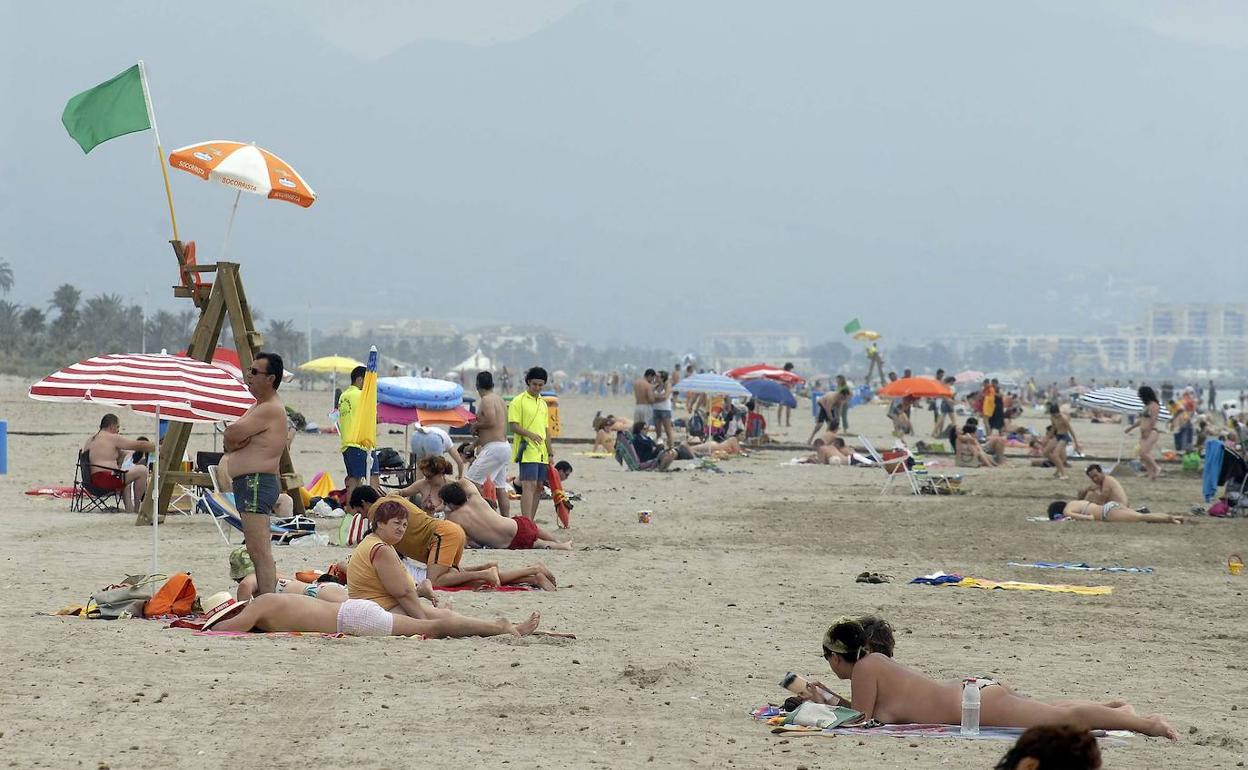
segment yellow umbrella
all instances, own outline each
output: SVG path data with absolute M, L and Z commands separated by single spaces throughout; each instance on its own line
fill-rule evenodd
M 865 330 L 861 330 L 853 333 L 853 339 L 861 341 L 873 341 L 880 338 L 881 334 L 875 331 Z
M 320 373 L 340 373 L 349 374 L 355 367 L 364 366 L 363 362 L 344 356 L 334 355 L 314 359 L 303 364 L 298 367 L 301 371 Z

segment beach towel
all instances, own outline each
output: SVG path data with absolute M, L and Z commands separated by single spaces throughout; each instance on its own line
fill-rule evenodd
M 575 456 L 593 458 L 610 458 L 614 456 L 614 453 L 610 452 L 599 452 L 586 451 L 582 452 L 574 452 L 573 455 Z
M 1048 584 L 1012 581 L 997 581 L 939 572 L 913 579 L 911 583 L 931 585 L 945 585 L 961 588 L 976 588 L 994 590 L 1040 591 L 1058 593 L 1069 593 L 1081 595 L 1107 595 L 1112 593 L 1112 586 L 1080 586 L 1064 584 Z
M 1202 476 L 1202 491 L 1204 500 L 1207 504 L 1213 500 L 1219 485 L 1224 454 L 1224 446 L 1222 442 L 1216 439 L 1208 439 L 1205 443 L 1205 464 Z
M 435 590 L 446 592 L 471 591 L 505 592 L 528 591 L 540 590 L 534 587 L 526 585 L 504 585 L 496 587 L 492 586 L 484 586 L 478 587 L 463 585 L 458 586 L 446 587 L 435 587 Z
M 1007 566 L 1046 569 L 1063 569 L 1081 571 L 1095 571 L 1121 573 L 1133 573 L 1150 574 L 1154 572 L 1154 567 L 1096 566 L 1081 562 L 1065 562 L 1061 563 L 1045 562 L 1033 562 L 1029 563 L 1007 562 Z
M 68 499 L 73 497 L 74 489 L 72 486 L 38 486 L 25 491 L 25 494 L 31 496 L 41 496 L 59 499 Z
M 1074 521 L 1074 519 L 1071 519 L 1064 516 L 1059 516 L 1058 518 L 1052 519 L 1046 516 L 1029 516 L 1025 518 L 1029 522 L 1047 523 L 1051 522 Z
M 260 638 L 287 637 L 313 637 L 329 639 L 338 639 L 345 638 L 349 635 L 342 633 L 300 632 L 295 631 L 289 632 L 239 632 L 210 630 L 206 631 L 198 630 L 193 633 L 197 636 L 207 636 L 233 638 L 251 638 L 256 637 Z M 412 637 L 423 641 L 424 637 L 418 636 Z

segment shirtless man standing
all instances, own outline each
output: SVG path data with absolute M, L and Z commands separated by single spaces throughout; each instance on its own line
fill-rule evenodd
M 636 379 L 634 383 L 634 394 L 635 400 L 634 421 L 649 425 L 653 423 L 653 415 L 655 398 L 654 383 L 657 378 L 657 372 L 653 369 L 647 369 L 640 378 Z
M 833 433 L 839 431 L 840 423 L 841 405 L 848 402 L 849 390 L 843 376 L 838 375 L 836 388 L 824 394 L 817 400 L 818 410 L 815 427 L 808 439 L 808 443 L 814 440 L 823 425 L 827 424 L 827 430 Z
M 129 439 L 120 435 L 120 423 L 117 415 L 110 413 L 101 418 L 98 432 L 84 443 L 82 450 L 88 453 L 92 486 L 109 491 L 122 490 L 122 499 L 127 512 L 135 513 L 147 487 L 148 471 L 147 464 L 136 465 L 125 471 L 123 477 L 106 469 L 115 469 L 119 471 L 126 452 L 151 452 L 155 449 L 153 442 L 145 439 Z M 133 494 L 128 490 L 133 483 Z
M 1079 492 L 1078 499 L 1087 501 L 1101 505 L 1112 501 L 1124 507 L 1129 507 L 1129 501 L 1124 489 L 1118 480 L 1104 473 L 1102 467 L 1098 464 L 1090 464 L 1086 470 L 1086 474 L 1090 480 L 1091 484 Z
M 506 439 L 507 421 L 507 408 L 501 397 L 494 392 L 494 382 L 491 372 L 484 371 L 477 373 L 476 386 L 481 398 L 473 428 L 476 437 L 477 449 L 475 459 L 463 475 L 481 491 L 487 479 L 493 480 L 494 488 L 503 492 L 497 495 L 498 510 L 502 516 L 509 516 L 509 497 L 506 493 L 507 483 L 506 475 L 511 456 L 510 446 Z
M 446 518 L 460 525 L 471 540 L 486 547 L 515 550 L 539 548 L 544 549 L 573 550 L 572 541 L 559 542 L 551 535 L 538 527 L 533 519 L 523 516 L 511 518 L 504 517 L 490 507 L 474 486 L 457 479 L 443 486 L 439 492 L 448 513 Z
M 273 593 L 276 588 L 276 565 L 272 554 L 269 516 L 280 493 L 279 464 L 286 446 L 286 411 L 277 393 L 284 374 L 282 358 L 277 354 L 261 352 L 257 355 L 244 376 L 246 386 L 258 402 L 239 419 L 227 427 L 224 434 L 225 456 L 232 479 L 236 507 L 241 515 L 246 546 L 256 570 L 256 594 Z

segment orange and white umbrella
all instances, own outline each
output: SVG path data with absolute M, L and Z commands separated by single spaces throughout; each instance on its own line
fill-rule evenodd
M 304 208 L 311 206 L 316 200 L 316 194 L 301 176 L 290 165 L 274 154 L 253 144 L 221 140 L 215 140 L 186 146 L 173 151 L 168 157 L 169 165 L 209 181 L 215 181 L 237 191 L 221 252 L 223 259 L 225 254 L 241 194 L 247 192 L 293 203 Z
M 274 154 L 255 145 L 231 141 L 216 140 L 191 145 L 172 151 L 168 160 L 173 168 L 189 172 L 205 180 L 218 182 L 237 191 L 263 195 L 271 199 L 287 201 L 306 208 L 312 205 L 316 199 L 316 194 L 305 181 L 290 165 Z

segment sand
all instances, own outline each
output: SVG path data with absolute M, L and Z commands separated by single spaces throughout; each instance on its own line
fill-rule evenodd
M 541 559 L 569 586 L 557 593 L 454 594 L 458 610 L 517 619 L 539 608 L 545 629 L 576 633 L 577 639 L 412 640 L 200 637 L 150 621 L 90 621 L 44 616 L 148 565 L 151 532 L 133 526 L 132 515 L 69 514 L 67 501 L 29 498 L 21 492 L 35 484 L 70 483 L 75 450 L 105 409 L 30 402 L 22 380 L 0 380 L 0 412 L 12 431 L 70 431 L 73 435 L 11 436 L 8 475 L 0 478 L 5 544 L 0 644 L 7 680 L 0 690 L 0 756 L 15 767 L 403 767 L 429 765 L 536 767 L 990 767 L 1007 747 L 1003 743 L 854 737 L 779 739 L 746 716 L 751 706 L 785 697 L 776 682 L 789 670 L 835 681 L 818 654 L 821 631 L 838 615 L 878 611 L 898 628 L 898 658 L 935 677 L 991 675 L 1037 697 L 1127 698 L 1144 713 L 1162 712 L 1180 729 L 1181 743 L 1139 737 L 1107 750 L 1107 767 L 1233 767 L 1245 759 L 1248 719 L 1245 600 L 1248 578 L 1227 575 L 1227 553 L 1248 550 L 1248 522 L 1200 519 L 1187 526 L 1028 523 L 1047 501 L 1075 487 L 1016 461 L 1005 469 L 963 471 L 968 495 L 956 498 L 879 497 L 880 471 L 852 468 L 783 466 L 794 453 L 769 451 L 723 463 L 724 473 L 627 474 L 612 461 L 572 456 L 582 446 L 558 448 L 577 468 L 567 488 L 582 494 L 570 533 L 584 549 L 565 554 L 490 552 L 469 555 L 510 565 Z M 202 595 L 229 587 L 225 546 L 207 518 L 170 516 L 161 531 L 162 571 L 191 570 Z M 937 569 L 992 578 L 1114 586 L 1106 597 L 925 587 L 904 582 Z M 1158 483 L 1125 476 L 1128 493 L 1154 510 L 1182 511 L 1199 502 L 1199 481 L 1171 467 Z M 1007 568 L 1009 560 L 1069 560 L 1156 567 L 1155 575 L 1097 574 Z M 322 468 L 342 477 L 334 437 L 302 435 L 295 444 L 295 463 L 306 478 Z M 623 400 L 566 397 L 561 408 L 569 434 L 585 436 L 594 410 L 632 411 Z M 282 571 L 322 566 L 345 549 L 290 547 L 277 551 Z M 1095 452 L 1116 453 L 1119 427 L 1079 422 L 1075 428 Z M 888 427 L 881 407 L 853 410 L 850 423 L 883 443 Z M 293 390 L 286 397 L 322 423 L 328 394 Z M 124 412 L 125 433 L 152 432 L 148 418 Z M 864 569 L 894 575 L 891 585 L 855 584 Z M 803 441 L 813 423 L 804 410 L 786 435 Z M 210 448 L 211 434 L 199 428 L 191 448 Z M 641 508 L 654 509 L 653 524 L 636 523 Z

